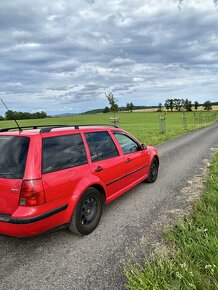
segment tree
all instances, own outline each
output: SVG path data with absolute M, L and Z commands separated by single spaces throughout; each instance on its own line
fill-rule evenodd
M 165 106 L 168 111 L 170 109 L 172 113 L 174 106 L 174 100 L 172 99 L 167 99 L 165 102 Z
M 184 109 L 186 109 L 188 111 L 192 111 L 192 105 L 191 100 L 190 102 L 187 98 L 184 103 Z
M 184 99 L 183 99 L 181 99 L 181 106 L 180 111 L 181 111 L 183 107 L 184 109 L 185 101 Z
M 164 105 L 167 110 L 167 112 L 170 108 L 170 103 L 168 98 L 167 100 L 166 100 Z
M 212 104 L 209 100 L 207 101 L 203 104 L 204 108 L 204 110 L 205 110 L 209 111 L 212 110 Z
M 28 119 L 32 119 L 36 118 L 34 119 L 44 118 L 48 117 L 46 113 L 44 111 L 38 112 L 32 114 L 28 112 L 19 112 L 8 110 L 5 114 L 5 119 L 7 120 L 11 120 L 15 119 L 17 120 Z
M 110 110 L 109 107 L 106 106 L 103 111 L 103 113 L 107 113 L 111 111 Z
M 134 106 L 132 102 L 131 103 L 127 103 L 126 107 L 128 111 L 132 112 L 134 108 Z
M 194 107 L 197 112 L 199 106 L 201 105 L 196 101 L 195 100 Z
M 5 119 L 8 120 L 13 120 L 14 118 L 14 113 L 16 113 L 11 110 L 8 110 L 5 114 Z
M 4 120 L 4 117 L 0 115 L 0 121 Z
M 184 99 L 180 99 L 179 101 L 178 108 L 179 113 L 180 112 L 184 106 L 185 100 Z
M 167 99 L 165 102 L 165 106 L 168 111 L 170 109 L 172 113 L 173 109 L 174 109 L 179 112 L 180 112 L 182 108 L 183 108 L 188 111 L 192 111 L 192 105 L 191 100 L 190 102 L 187 98 L 186 100 L 182 99 L 178 99 L 174 98 L 176 99 Z
M 169 101 L 169 107 L 172 113 L 174 106 L 174 101 L 175 100 L 171 99 Z
M 118 112 L 118 108 L 119 110 L 117 103 L 117 101 L 114 97 L 112 93 L 113 92 L 109 92 L 111 93 L 105 94 L 111 107 L 111 112 Z
M 162 103 L 159 103 L 158 107 L 157 112 L 162 112 L 162 107 L 163 109 Z
M 173 101 L 175 110 L 179 112 L 181 111 L 182 107 L 184 107 L 185 100 L 183 99 L 174 99 Z
M 178 111 L 179 101 L 179 99 L 174 99 L 173 102 L 175 110 Z
M 132 102 L 130 104 L 130 111 L 132 112 L 134 110 L 134 106 Z
M 32 118 L 39 119 L 43 118 L 47 118 L 48 117 L 46 113 L 43 111 L 39 112 L 37 112 L 32 114 Z
M 34 118 L 33 114 L 32 114 L 28 112 L 17 112 L 17 119 L 20 120 L 25 119 L 29 119 Z

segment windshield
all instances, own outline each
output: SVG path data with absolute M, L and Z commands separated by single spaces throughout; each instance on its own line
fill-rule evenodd
M 24 174 L 25 167 L 27 155 L 29 144 L 29 138 L 25 137 L 11 136 L 0 136 L 0 178 L 22 179 Z

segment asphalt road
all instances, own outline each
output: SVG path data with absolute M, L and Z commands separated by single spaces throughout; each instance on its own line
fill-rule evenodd
M 152 243 L 158 243 L 158 237 L 155 228 L 164 212 L 182 205 L 180 196 L 183 188 L 187 186 L 188 182 L 195 174 L 199 174 L 206 160 L 210 159 L 212 152 L 211 148 L 218 148 L 218 122 L 214 125 L 194 132 L 158 146 L 161 159 L 161 165 L 158 179 L 155 184 L 148 184 L 142 183 L 106 207 L 98 228 L 90 235 L 82 238 L 73 235 L 66 230 L 27 239 L 18 239 L 0 236 L 0 289 L 109 289 L 123 289 L 125 281 L 122 261 L 128 259 L 134 251 L 137 258 L 141 258 L 148 253 L 152 247 Z

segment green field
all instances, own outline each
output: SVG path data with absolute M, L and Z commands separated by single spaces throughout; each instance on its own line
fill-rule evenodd
M 120 127 L 128 131 L 138 138 L 141 142 L 150 145 L 154 145 L 168 140 L 179 135 L 185 134 L 186 132 L 195 130 L 213 123 L 215 120 L 209 120 L 210 117 L 216 113 L 214 112 L 204 112 L 200 113 L 201 117 L 198 124 L 194 118 L 194 112 L 190 112 L 186 113 L 187 127 L 183 129 L 182 122 L 182 113 L 176 112 L 170 112 L 165 114 L 166 122 L 166 134 L 159 134 L 159 117 L 158 113 L 152 112 L 121 112 L 120 115 Z M 64 124 L 68 125 L 73 124 L 90 124 L 109 123 L 110 114 L 98 113 L 100 114 L 81 115 L 70 117 L 49 118 L 43 119 L 26 120 L 22 120 L 18 121 L 20 126 L 31 125 L 51 125 Z M 0 121 L 0 128 L 11 127 L 15 126 L 15 121 Z M 218 112 L 216 118 L 218 121 Z

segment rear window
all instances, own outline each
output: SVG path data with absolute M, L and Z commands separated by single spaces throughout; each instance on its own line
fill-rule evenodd
M 21 179 L 23 178 L 24 174 L 25 167 L 27 155 L 29 144 L 29 138 L 27 137 L 9 136 L 0 136 L 0 178 Z
M 87 163 L 87 158 L 85 148 L 80 134 L 74 134 L 72 135 L 68 135 L 46 138 L 43 139 L 43 173 L 46 173 L 64 169 L 77 166 L 82 165 Z

